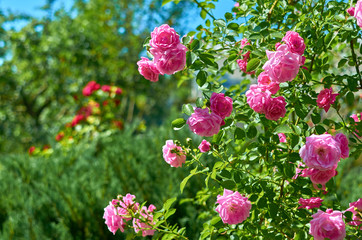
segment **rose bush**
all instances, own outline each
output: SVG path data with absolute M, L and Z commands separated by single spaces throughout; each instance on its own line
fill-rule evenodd
M 232 10 L 235 14 L 226 12 L 223 19 L 216 19 L 209 10 L 213 8 L 213 4 L 206 0 L 201 2 L 195 1 L 201 9 L 201 16 L 206 19 L 205 24 L 198 27 L 196 32 L 190 32 L 178 43 L 177 33 L 163 25 L 155 30 L 147 50 L 153 56 L 159 72 L 171 75 L 185 67 L 199 88 L 199 94 L 192 102 L 181 106 L 184 115 L 170 123 L 176 131 L 188 124 L 190 136 L 200 136 L 205 137 L 199 146 L 191 138 L 168 140 L 173 146 L 163 149 L 165 159 L 183 156 L 180 166 L 190 168 L 190 173 L 184 180 L 180 180 L 180 192 L 184 190 L 189 179 L 195 176 L 205 182 L 205 187 L 185 201 L 192 201 L 203 210 L 199 217 L 204 222 L 199 239 L 310 239 L 312 235 L 316 239 L 357 239 L 362 236 L 359 230 L 360 210 L 357 203 L 351 203 L 350 208 L 336 196 L 340 186 L 340 179 L 345 174 L 343 166 L 359 160 L 362 150 L 362 143 L 358 136 L 362 126 L 357 115 L 348 116 L 360 110 L 358 90 L 362 89 L 362 80 L 359 68 L 362 58 L 357 52 L 361 30 L 359 26 L 360 0 L 356 3 L 354 18 L 350 17 L 349 3 L 329 1 L 239 1 Z M 156 237 L 183 238 L 185 233 L 177 235 L 174 229 L 165 227 L 169 205 L 167 201 L 162 209 L 152 219 L 153 226 L 149 225 Z M 237 75 L 238 82 L 229 83 L 231 73 Z M 341 69 L 348 61 L 350 67 L 347 75 Z M 348 56 L 336 54 L 336 49 L 346 51 Z M 164 48 L 156 45 L 162 41 L 166 44 Z M 177 51 L 168 58 L 169 51 Z M 217 160 L 210 160 L 211 155 Z

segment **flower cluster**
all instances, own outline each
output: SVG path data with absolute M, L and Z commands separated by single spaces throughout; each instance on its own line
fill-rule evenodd
M 315 240 L 323 240 L 327 238 L 331 240 L 341 240 L 345 238 L 346 234 L 345 223 L 344 225 L 342 212 L 338 211 L 334 211 L 331 209 L 327 209 L 326 212 L 320 210 L 316 213 L 312 215 L 312 219 L 310 222 L 310 228 L 309 233 L 313 236 Z
M 349 208 L 345 211 L 349 211 L 353 213 L 352 218 L 353 221 L 352 221 L 347 224 L 354 226 L 359 226 L 362 225 L 362 198 L 361 198 L 354 202 L 353 202 L 349 204 Z M 360 228 L 360 230 L 362 230 L 362 226 Z
M 355 7 L 348 8 L 347 10 L 348 14 L 356 18 L 357 22 L 357 24 L 361 29 L 362 27 L 362 1 L 358 1 L 355 6 Z
M 255 71 L 249 72 L 246 71 L 247 65 L 250 55 L 250 50 L 243 55 L 241 56 L 243 57 L 242 59 L 238 59 L 237 62 L 240 68 L 240 70 L 247 74 L 251 74 L 249 75 L 255 74 Z M 249 40 L 245 38 L 240 41 L 240 45 L 241 51 L 246 45 L 250 45 L 251 44 L 247 41 Z
M 219 213 L 221 218 L 224 223 L 229 224 L 236 224 L 241 223 L 249 217 L 251 208 L 251 204 L 247 197 L 243 197 L 238 191 L 233 192 L 232 190 L 224 189 L 223 195 L 218 195 L 216 204 L 220 204 L 214 209 Z
M 323 201 L 321 198 L 317 197 L 312 197 L 308 199 L 306 199 L 300 198 L 298 202 L 301 206 L 298 207 L 298 209 L 303 208 L 308 209 L 319 208 L 321 205 Z
M 181 167 L 184 162 L 185 164 L 186 156 L 182 148 L 182 147 L 176 145 L 173 141 L 174 140 L 167 140 L 166 142 L 166 146 L 165 144 L 162 149 L 163 153 L 163 157 L 165 161 L 173 167 Z
M 182 44 L 180 42 L 179 36 L 173 28 L 166 24 L 164 24 L 159 27 L 156 27 L 151 34 L 150 46 L 151 46 L 150 52 L 154 57 L 153 61 L 143 57 L 137 62 L 138 68 L 139 73 L 147 79 L 153 82 L 157 82 L 159 79 L 159 74 L 166 74 L 170 75 L 182 70 L 186 63 L 186 54 L 187 48 Z
M 140 203 L 134 202 L 135 196 L 128 193 L 125 197 L 120 195 L 115 200 L 114 198 L 104 210 L 103 218 L 105 219 L 105 223 L 108 227 L 108 228 L 114 235 L 118 229 L 123 233 L 128 224 L 132 219 L 132 226 L 137 234 L 140 230 L 142 232 L 142 236 L 153 235 L 155 231 L 152 226 L 156 225 L 153 219 L 153 213 L 157 207 L 151 204 L 148 208 L 144 206 L 140 210 Z
M 316 184 L 321 184 L 324 191 L 325 189 L 325 185 L 331 178 L 337 174 L 336 169 L 341 158 L 346 159 L 349 155 L 348 139 L 344 134 L 340 133 L 333 137 L 333 136 L 329 134 L 315 135 L 314 134 L 306 138 L 306 144 L 300 149 L 299 153 L 305 164 L 308 168 L 302 170 L 302 174 L 299 176 L 305 177 L 309 177 L 313 184 L 314 188 L 319 189 Z
M 333 92 L 332 88 L 328 88 L 330 89 L 325 89 L 320 92 L 317 98 L 317 105 L 319 108 L 323 108 L 327 113 L 329 109 L 332 104 L 334 104 L 335 100 L 336 100 L 336 96 L 340 95 L 337 93 L 333 93 Z
M 286 44 L 276 44 L 276 52 L 266 51 L 268 61 L 264 64 L 263 68 L 265 71 L 258 75 L 258 84 L 251 85 L 249 90 L 246 92 L 247 102 L 252 109 L 257 112 L 265 115 L 267 119 L 276 121 L 286 115 L 286 102 L 284 97 L 280 96 L 273 98 L 272 95 L 277 93 L 280 89 L 279 84 L 287 81 L 291 81 L 295 78 L 299 71 L 300 66 L 304 64 L 305 58 L 301 56 L 304 52 L 305 46 L 303 38 L 297 33 L 292 31 L 288 31 L 282 40 Z
M 233 102 L 231 98 L 226 96 L 222 93 L 212 93 L 210 100 L 210 106 L 211 114 L 208 107 L 203 109 L 199 108 L 195 108 L 194 113 L 188 118 L 187 122 L 192 132 L 198 135 L 208 137 L 212 136 L 218 133 L 221 127 L 224 123 L 224 119 L 229 116 L 230 116 L 233 108 L 232 104 Z

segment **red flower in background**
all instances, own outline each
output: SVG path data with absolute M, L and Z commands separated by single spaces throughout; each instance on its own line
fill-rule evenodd
M 110 92 L 111 90 L 111 86 L 107 85 L 103 85 L 101 88 L 102 91 L 105 92 Z
M 59 132 L 56 136 L 56 138 L 55 136 L 56 141 L 61 141 L 62 140 L 64 136 L 64 132 Z
M 31 146 L 28 151 L 29 155 L 32 155 L 36 148 L 34 147 L 36 146 Z
M 115 94 L 118 95 L 122 94 L 122 89 L 118 87 L 117 87 L 115 91 Z
M 124 127 L 123 122 L 119 120 L 113 120 L 113 125 L 114 123 L 115 127 L 119 128 L 121 131 Z
M 91 81 L 84 87 L 82 92 L 84 96 L 89 96 L 95 91 L 99 89 L 100 89 L 100 84 L 99 84 L 94 81 Z
M 77 125 L 77 123 L 78 125 L 80 121 L 84 120 L 84 116 L 82 115 L 76 115 L 73 119 L 71 123 L 71 127 L 73 127 Z

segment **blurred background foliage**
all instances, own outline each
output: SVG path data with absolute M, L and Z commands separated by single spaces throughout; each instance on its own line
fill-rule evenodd
M 162 1 L 138 0 L 131 1 L 125 0 L 92 0 L 88 1 L 76 0 L 70 12 L 61 9 L 52 13 L 51 8 L 54 1 L 50 1 L 43 7 L 44 11 L 50 11 L 46 18 L 39 19 L 14 15 L 7 16 L 2 13 L 0 20 L 1 25 L 0 38 L 3 46 L 0 53 L 3 62 L 0 68 L 0 151 L 13 152 L 29 147 L 34 144 L 39 143 L 45 144 L 49 139 L 50 133 L 55 134 L 61 126 L 70 121 L 74 114 L 77 96 L 81 95 L 81 90 L 88 82 L 93 80 L 101 84 L 116 85 L 121 87 L 125 93 L 122 102 L 123 116 L 124 120 L 130 122 L 135 118 L 145 118 L 148 123 L 160 123 L 162 116 L 167 116 L 171 103 L 182 102 L 187 95 L 189 88 L 181 88 L 177 91 L 172 91 L 176 86 L 176 81 L 169 78 L 182 78 L 181 73 L 173 77 L 161 77 L 160 84 L 152 84 L 144 79 L 137 71 L 137 62 L 143 49 L 143 42 L 150 34 L 154 27 L 166 23 L 176 28 L 179 32 L 183 30 L 178 20 L 185 15 L 184 10 L 192 8 L 188 2 L 182 2 L 176 8 L 173 4 L 163 11 L 159 11 Z M 29 23 L 18 31 L 12 29 L 8 30 L 4 28 L 4 24 L 24 18 Z

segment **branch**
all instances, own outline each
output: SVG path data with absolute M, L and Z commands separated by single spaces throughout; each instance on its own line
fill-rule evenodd
M 203 10 L 214 20 L 216 20 L 216 18 L 207 10 L 196 0 L 192 0 Z
M 269 11 L 268 16 L 268 21 L 269 21 L 273 10 L 276 5 L 278 1 L 279 0 L 275 0 L 272 6 Z
M 356 55 L 354 51 L 353 40 L 352 41 L 351 39 L 350 44 L 352 55 L 352 57 L 355 63 L 355 66 L 357 74 L 358 74 L 361 87 L 362 87 L 362 79 L 359 69 L 359 65 L 357 60 Z

